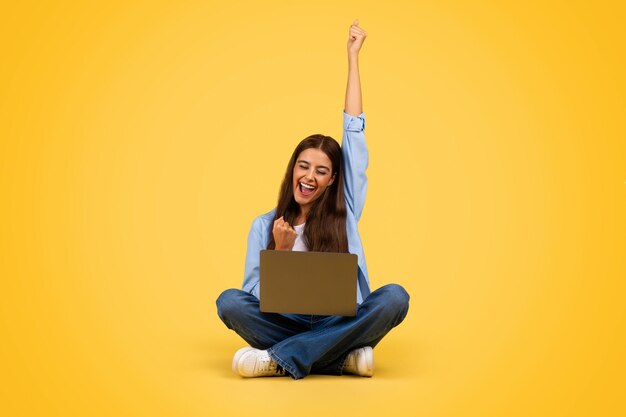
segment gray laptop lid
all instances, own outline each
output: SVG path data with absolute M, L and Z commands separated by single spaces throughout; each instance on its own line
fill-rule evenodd
M 266 312 L 323 315 L 332 315 L 355 316 L 357 301 L 357 255 L 348 253 L 311 252 L 303 251 L 261 250 L 260 255 L 260 312 Z

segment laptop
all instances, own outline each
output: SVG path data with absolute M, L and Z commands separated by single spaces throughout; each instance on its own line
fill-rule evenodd
M 355 316 L 357 304 L 357 262 L 358 258 L 357 254 L 321 252 L 270 250 L 260 250 L 260 312 L 299 314 Z

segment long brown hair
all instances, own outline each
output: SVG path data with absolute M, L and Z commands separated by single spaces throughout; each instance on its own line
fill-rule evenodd
M 304 149 L 316 148 L 325 153 L 331 161 L 333 173 L 335 177 L 333 184 L 325 189 L 324 193 L 314 201 L 307 216 L 303 236 L 309 251 L 348 253 L 348 242 L 346 230 L 346 220 L 347 212 L 345 202 L 344 189 L 343 163 L 340 144 L 332 137 L 319 134 L 314 134 L 302 140 L 295 149 L 288 164 L 286 172 L 279 193 L 274 221 L 282 216 L 292 227 L 300 212 L 300 208 L 294 197 L 293 182 L 293 171 L 297 158 Z M 275 243 L 272 231 L 273 223 L 270 227 L 270 240 L 266 249 L 275 249 Z

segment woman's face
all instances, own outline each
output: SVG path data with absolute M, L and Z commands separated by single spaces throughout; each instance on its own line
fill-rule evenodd
M 301 152 L 297 158 L 293 171 L 293 187 L 294 197 L 297 203 L 303 208 L 310 208 L 313 202 L 323 194 L 326 188 L 332 184 L 334 180 L 334 175 L 332 172 L 332 163 L 326 154 L 318 148 L 308 148 Z

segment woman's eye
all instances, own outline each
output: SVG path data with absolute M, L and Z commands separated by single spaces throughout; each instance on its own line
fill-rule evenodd
M 318 174 L 323 175 L 325 175 L 327 173 L 325 172 L 318 171 Z

